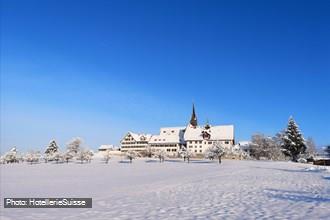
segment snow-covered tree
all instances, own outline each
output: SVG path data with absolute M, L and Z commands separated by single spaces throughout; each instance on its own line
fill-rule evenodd
M 164 162 L 165 158 L 167 155 L 166 151 L 164 150 L 158 150 L 154 152 L 154 157 L 159 159 L 160 162 Z
M 109 149 L 104 152 L 104 157 L 103 158 L 106 164 L 108 164 L 108 163 L 111 158 L 111 152 Z
M 76 159 L 81 161 L 82 164 L 85 160 L 85 162 L 90 162 L 92 158 L 93 154 L 93 152 L 89 150 L 83 150 L 83 149 L 79 151 L 78 152 L 76 155 Z
M 92 150 L 88 150 L 86 154 L 86 162 L 91 163 L 91 161 L 94 155 L 94 152 Z
M 49 144 L 46 148 L 45 152 L 46 156 L 47 154 L 50 155 L 54 154 L 54 153 L 58 152 L 59 148 L 55 140 L 51 140 L 49 143 Z
M 282 146 L 283 152 L 286 156 L 289 156 L 292 160 L 296 162 L 298 158 L 299 155 L 305 153 L 306 149 L 306 145 L 305 140 L 301 132 L 300 131 L 298 126 L 292 117 L 290 117 L 289 120 L 288 124 L 283 137 L 283 142 Z
M 188 163 L 190 163 L 190 159 L 193 155 L 193 152 L 187 148 L 186 147 L 182 147 L 182 149 L 180 149 L 179 154 L 184 160 L 185 161 L 187 160 Z
M 63 162 L 64 160 L 64 159 L 63 155 L 59 152 L 55 152 L 52 157 L 53 160 L 57 162 L 55 163 Z
M 154 155 L 155 151 L 150 145 L 148 145 L 143 153 L 143 156 L 149 157 L 150 158 Z
M 130 163 L 132 163 L 132 160 L 137 158 L 139 155 L 136 151 L 127 151 L 126 154 L 126 158 L 129 159 Z
M 0 164 L 5 164 L 6 161 L 5 160 L 4 156 L 0 156 Z
M 79 159 L 82 164 L 86 159 L 86 152 L 83 150 L 80 150 L 78 153 L 77 151 L 76 158 L 78 161 Z
M 13 148 L 3 156 L 5 164 L 6 163 L 18 163 L 18 161 L 19 163 L 18 152 L 15 146 L 14 148 Z
M 222 142 L 217 141 L 215 142 L 214 142 L 212 146 L 211 146 L 206 150 L 205 155 L 207 158 L 212 160 L 216 158 L 218 159 L 220 165 L 221 161 L 221 159 L 224 154 L 225 154 L 225 150 L 221 143 Z
M 39 151 L 35 152 L 36 151 L 31 151 L 25 155 L 25 161 L 29 162 L 30 164 L 37 163 L 38 163 L 41 157 L 41 155 Z
M 76 153 L 73 152 L 75 151 L 71 151 L 69 150 L 67 151 L 61 155 L 62 159 L 65 161 L 67 162 L 65 163 L 69 163 L 69 161 L 73 158 Z
M 249 145 L 249 149 L 248 149 L 250 156 L 258 160 L 262 158 L 270 160 L 284 160 L 286 159 L 282 151 L 282 142 L 283 144 L 282 138 L 285 134 L 282 132 L 278 132 L 274 137 L 270 136 L 267 136 L 263 134 L 259 133 L 252 135 L 251 139 L 251 143 Z
M 315 143 L 313 139 L 314 138 L 309 137 L 306 141 L 306 150 L 303 156 L 303 158 L 307 159 L 309 161 L 313 161 L 315 156 L 317 152 Z
M 81 147 L 83 141 L 82 140 L 80 137 L 76 137 L 72 139 L 67 143 L 67 149 L 70 153 L 70 154 L 74 155 L 77 154 Z

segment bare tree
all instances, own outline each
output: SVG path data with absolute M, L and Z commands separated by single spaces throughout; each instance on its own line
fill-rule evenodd
M 221 163 L 221 159 L 224 154 L 225 154 L 225 150 L 220 141 L 215 141 L 217 142 L 214 142 L 212 146 L 207 149 L 205 155 L 209 158 L 213 160 L 214 158 L 218 158 L 218 161 L 220 165 Z
M 60 156 L 62 157 L 65 162 L 66 160 L 66 163 L 70 163 L 68 162 L 74 157 L 73 152 L 68 150 L 69 151 L 67 151 Z
M 32 151 L 28 153 L 25 156 L 25 160 L 31 164 L 32 165 L 34 163 L 38 163 L 41 157 L 41 155 L 39 151 L 36 152 Z
M 104 159 L 106 164 L 108 164 L 108 163 L 111 158 L 111 156 L 110 152 L 111 152 L 109 149 L 105 151 L 104 154 Z
M 186 161 L 189 163 L 190 163 L 190 159 L 193 155 L 193 152 L 187 148 L 185 147 L 184 147 L 179 151 L 179 155 L 183 158 L 184 158 L 184 161 L 188 160 Z
M 156 152 L 155 150 L 154 156 L 159 159 L 160 163 L 163 162 L 164 162 L 165 158 L 167 155 L 165 150 L 157 150 Z
M 308 137 L 306 141 L 306 147 L 305 156 L 307 160 L 314 158 L 317 152 L 316 147 L 316 145 L 312 137 Z
M 81 163 L 86 162 L 91 162 L 91 159 L 93 155 L 93 152 L 89 150 L 87 150 L 81 149 L 76 155 L 76 159 L 81 161 Z
M 74 155 L 77 154 L 81 147 L 83 141 L 82 140 L 80 137 L 74 137 L 76 138 L 72 138 L 67 144 L 67 149 L 70 153 Z
M 127 151 L 126 154 L 126 158 L 129 159 L 130 163 L 132 163 L 132 160 L 137 158 L 139 155 L 136 151 Z

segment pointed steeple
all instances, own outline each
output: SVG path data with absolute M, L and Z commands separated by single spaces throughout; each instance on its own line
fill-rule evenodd
M 211 125 L 210 127 L 209 120 L 207 119 L 204 129 L 205 127 L 206 130 L 210 129 Z
M 193 103 L 192 115 L 190 121 L 190 125 L 192 125 L 194 127 L 198 126 L 197 125 L 197 116 L 196 116 L 194 104 Z

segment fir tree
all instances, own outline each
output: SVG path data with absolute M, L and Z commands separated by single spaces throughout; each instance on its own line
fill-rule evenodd
M 53 154 L 57 152 L 58 152 L 59 148 L 55 140 L 51 140 L 45 151 L 45 154 Z
M 288 125 L 282 138 L 283 138 L 282 148 L 285 155 L 291 157 L 292 161 L 297 161 L 299 155 L 305 153 L 306 149 L 306 144 L 303 136 L 300 131 L 298 126 L 292 117 L 290 117 L 289 120 Z

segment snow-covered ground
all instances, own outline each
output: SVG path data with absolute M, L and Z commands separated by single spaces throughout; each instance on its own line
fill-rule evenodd
M 15 219 L 28 219 L 80 219 L 172 219 L 287 219 L 330 219 L 330 170 L 312 168 L 312 165 L 287 162 L 267 162 L 224 160 L 221 166 L 215 162 L 203 161 L 193 161 L 189 164 L 184 163 L 180 160 L 169 160 L 160 164 L 157 160 L 139 159 L 130 164 L 119 159 L 112 159 L 107 165 L 96 159 L 90 164 L 80 164 L 76 163 L 66 164 L 16 164 L 0 165 L 1 177 L 1 203 L 4 197 L 93 197 L 93 208 L 89 209 L 4 209 L 1 204 L 0 220 Z

